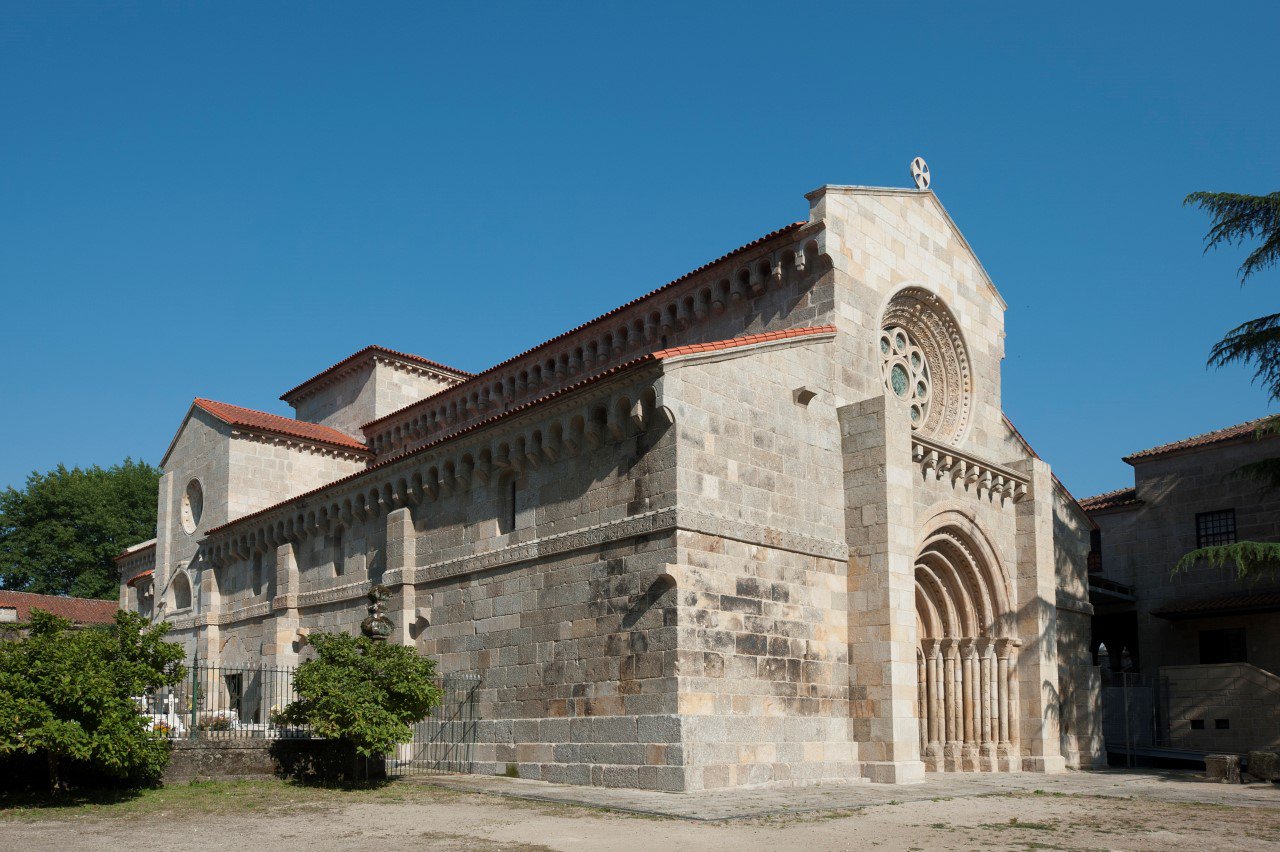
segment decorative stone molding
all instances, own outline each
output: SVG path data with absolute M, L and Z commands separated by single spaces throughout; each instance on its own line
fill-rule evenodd
M 749 544 L 827 559 L 843 561 L 850 557 L 847 543 L 834 540 L 823 539 L 771 528 L 734 519 L 730 519 L 692 510 L 680 509 L 678 525 L 680 529 L 734 540 Z
M 268 445 L 284 447 L 290 450 L 305 452 L 319 456 L 362 462 L 368 462 L 371 456 L 367 451 L 345 449 L 327 444 L 322 444 L 239 428 L 232 428 L 231 437 Z
M 261 601 L 221 612 L 207 613 L 197 616 L 196 621 L 197 626 L 226 625 L 255 618 L 261 618 L 273 614 L 272 601 Z
M 898 397 L 909 399 L 914 417 L 911 428 L 921 434 L 952 445 L 959 441 L 968 422 L 972 403 L 973 380 L 966 346 L 958 323 L 939 297 L 923 288 L 909 287 L 895 294 L 885 311 L 880 325 L 887 332 L 878 338 L 884 364 L 886 388 Z M 900 349 L 895 345 L 898 334 L 908 338 Z M 916 385 L 923 385 L 925 389 L 919 396 L 915 392 Z M 898 372 L 905 378 L 901 387 L 897 386 Z
M 677 525 L 675 508 L 667 508 L 505 547 L 495 550 L 416 567 L 411 572 L 394 570 L 387 572 L 384 581 L 389 584 L 406 582 L 417 583 L 428 582 L 529 561 L 537 558 L 565 553 L 637 536 L 674 530 Z
M 1077 597 L 1062 589 L 1058 589 L 1056 593 L 1056 608 L 1062 610 L 1068 611 L 1090 616 L 1094 614 L 1094 607 L 1089 601 Z
M 953 486 L 981 498 L 985 497 L 994 500 L 1019 502 L 1028 495 L 1030 479 L 1006 467 L 980 459 L 972 455 L 916 434 L 912 439 L 912 458 L 924 475 L 938 480 L 949 479 Z

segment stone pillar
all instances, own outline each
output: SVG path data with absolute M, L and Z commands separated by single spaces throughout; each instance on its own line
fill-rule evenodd
M 416 598 L 413 575 L 416 564 L 416 532 L 410 507 L 406 506 L 389 511 L 386 521 L 386 572 L 384 576 L 389 586 L 398 590 L 398 600 L 393 600 L 390 616 L 395 625 L 391 641 L 406 646 L 413 646 L 415 642 L 413 631 L 416 620 Z
M 927 721 L 929 717 L 927 683 L 928 685 L 927 663 L 922 650 L 917 655 L 917 711 L 920 722 L 919 733 L 921 754 L 923 755 L 928 744 L 928 738 Z
M 958 641 L 951 638 L 943 640 L 946 703 L 945 708 L 947 740 L 944 750 L 946 761 L 945 768 L 949 771 L 958 771 L 960 767 L 962 728 L 961 720 L 962 700 L 960 684 Z
M 977 768 L 977 733 L 979 710 L 977 667 L 975 640 L 966 638 L 961 643 L 961 654 L 963 689 L 963 737 L 964 741 L 963 768 L 969 772 Z
M 196 638 L 196 651 L 201 662 L 217 666 L 220 657 L 221 645 L 219 617 L 221 610 L 220 589 L 216 567 L 208 560 L 194 561 L 187 566 L 188 579 L 194 576 L 192 591 L 192 610 L 195 614 Z
M 994 742 L 996 738 L 993 695 L 993 645 L 990 639 L 982 639 L 979 644 L 980 686 L 980 737 L 981 743 L 980 752 L 981 768 L 989 771 L 995 768 L 995 753 Z
M 1024 640 L 1016 655 L 1017 669 L 1011 680 L 1019 686 L 1016 696 L 1011 693 L 1010 707 L 1017 708 L 1016 728 L 1011 734 L 1011 740 L 1020 744 L 1022 768 L 1028 771 L 1059 772 L 1066 770 L 1059 735 L 1059 698 L 1057 640 L 1057 578 L 1054 543 L 1054 482 L 1048 465 L 1039 459 L 1033 458 L 1014 466 L 1030 478 L 1028 495 L 1016 505 L 1017 537 L 1017 636 Z
M 996 686 L 997 690 L 998 740 L 1001 757 L 1005 756 L 1009 753 L 1011 720 L 1010 716 L 1009 667 L 1009 659 L 1010 639 L 999 639 L 996 644 L 997 666 Z
M 278 667 L 296 666 L 298 662 L 299 637 L 298 632 L 300 624 L 297 606 L 299 583 L 299 575 L 293 542 L 286 542 L 275 546 L 272 569 L 275 576 L 275 595 L 271 601 L 274 626 L 274 640 L 265 651 L 272 665 Z
M 839 409 L 844 475 L 846 535 L 850 550 L 848 581 L 849 686 L 867 700 L 851 702 L 856 709 L 852 726 L 865 776 L 874 782 L 903 783 L 923 781 L 925 769 L 919 755 L 919 720 L 917 716 L 916 650 L 918 645 L 914 574 L 915 538 L 912 496 L 915 468 L 911 459 L 911 430 L 906 407 L 881 395 Z
M 938 641 L 930 639 L 923 642 L 927 675 L 926 689 L 927 693 L 926 708 L 927 736 L 928 743 L 926 753 L 931 761 L 941 760 L 941 735 L 940 730 L 941 712 L 940 677 L 939 673 L 940 649 Z

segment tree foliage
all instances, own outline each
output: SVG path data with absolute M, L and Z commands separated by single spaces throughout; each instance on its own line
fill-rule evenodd
M 1205 238 L 1205 251 L 1223 245 L 1258 243 L 1238 269 L 1242 285 L 1255 273 L 1280 263 L 1280 192 L 1259 196 L 1235 193 L 1195 192 L 1186 197 L 1184 204 L 1196 206 L 1210 214 L 1212 224 Z M 1254 369 L 1254 381 L 1262 385 L 1271 401 L 1280 401 L 1280 312 L 1250 320 L 1233 329 L 1212 348 L 1208 364 L 1218 368 L 1237 363 Z M 1194 550 L 1179 560 L 1175 573 L 1186 569 L 1201 559 L 1216 567 L 1233 563 L 1240 576 L 1252 576 L 1275 571 L 1280 562 L 1280 543 L 1243 542 Z M 1242 466 L 1235 473 L 1261 482 L 1270 488 L 1280 488 L 1280 458 L 1265 458 Z M 1280 416 L 1273 416 L 1257 427 L 1258 439 L 1280 433 Z
M 128 460 L 107 469 L 96 466 L 87 469 L 59 467 L 45 474 L 31 473 L 22 491 L 10 487 L 0 493 L 0 585 L 9 589 L 46 594 L 69 594 L 80 597 L 111 598 L 118 594 L 118 579 L 113 559 L 127 547 L 155 536 L 159 470 L 147 463 Z
M 75 630 L 67 620 L 33 609 L 29 637 L 17 642 L 0 642 L 0 754 L 36 755 L 45 758 L 50 786 L 57 790 L 69 770 L 87 768 L 109 777 L 133 783 L 146 783 L 158 778 L 168 761 L 169 743 L 151 733 L 133 698 L 147 690 L 175 684 L 183 675 L 181 646 L 163 640 L 169 625 L 152 626 L 136 613 L 118 612 L 113 626 Z
M 358 754 L 366 758 L 384 755 L 412 737 L 411 725 L 425 717 L 442 700 L 442 691 L 435 683 L 435 661 L 418 655 L 412 648 L 339 633 L 314 633 L 307 639 L 316 651 L 316 657 L 301 664 L 295 674 L 295 687 L 299 697 L 282 711 L 285 723 L 311 726 L 313 734 L 350 743 Z

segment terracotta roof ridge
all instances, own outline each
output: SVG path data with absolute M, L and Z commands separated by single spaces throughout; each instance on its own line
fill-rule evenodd
M 466 379 L 474 374 L 417 355 L 396 350 L 376 344 L 369 344 L 287 391 L 279 397 L 282 401 L 286 401 L 310 385 L 355 361 L 368 353 L 381 353 L 436 369 Z
M 295 438 L 313 443 L 328 445 L 368 453 L 368 447 L 363 443 L 342 432 L 327 426 L 296 420 L 279 415 L 204 398 L 196 398 L 192 404 L 215 417 L 231 425 Z
M 1122 461 L 1129 462 L 1135 459 L 1148 458 L 1183 449 L 1190 449 L 1245 437 L 1254 432 L 1259 425 L 1280 415 L 1266 415 L 1261 417 L 1184 438 L 1135 452 L 1123 457 Z
M 1138 499 L 1136 485 L 1112 490 L 1088 497 L 1080 501 L 1081 507 L 1087 511 L 1095 511 L 1139 504 L 1143 502 Z
M 822 334 L 833 333 L 837 330 L 833 324 L 759 333 L 701 343 L 687 344 L 655 351 L 653 357 L 659 360 L 685 355 L 726 350 L 766 342 L 791 339 Z

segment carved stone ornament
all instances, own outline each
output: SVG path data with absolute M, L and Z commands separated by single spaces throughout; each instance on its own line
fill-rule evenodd
M 937 440 L 953 444 L 958 442 L 969 419 L 973 393 L 972 378 L 966 347 L 956 319 L 937 296 L 921 288 L 911 287 L 899 292 L 891 301 L 882 320 L 879 347 L 887 390 L 909 407 L 912 429 Z
M 394 626 L 392 622 L 385 614 L 385 602 L 391 595 L 391 591 L 387 586 L 380 584 L 375 584 L 370 589 L 367 595 L 370 601 L 368 608 L 369 616 L 361 623 L 361 629 L 364 635 L 376 641 L 384 641 L 391 636 Z

